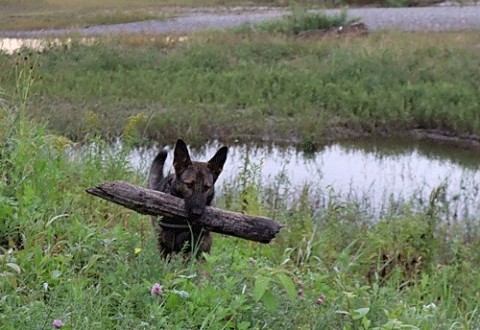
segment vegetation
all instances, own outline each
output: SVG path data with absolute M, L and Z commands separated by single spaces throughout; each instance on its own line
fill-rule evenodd
M 465 227 L 461 224 L 447 226 L 438 219 L 439 205 L 434 193 L 427 209 L 415 214 L 405 205 L 403 213 L 388 215 L 376 222 L 363 218 L 353 204 L 334 199 L 322 209 L 309 202 L 316 197 L 306 187 L 300 195 L 293 196 L 287 182 L 280 178 L 271 186 L 262 186 L 258 178 L 258 165 L 248 163 L 231 185 L 224 187 L 218 205 L 229 209 L 270 216 L 287 225 L 280 236 L 268 246 L 216 235 L 213 252 L 202 261 L 175 259 L 168 263 L 160 259 L 147 217 L 136 214 L 86 194 L 83 189 L 103 181 L 120 179 L 142 185 L 146 178 L 131 168 L 126 157 L 128 147 L 113 150 L 99 140 L 93 140 L 91 146 L 79 154 L 67 138 L 50 134 L 43 125 L 26 120 L 26 99 L 15 98 L 13 102 L 1 102 L 1 199 L 0 320 L 3 329 L 62 327 L 66 329 L 88 328 L 169 329 L 279 329 L 473 329 L 480 324 L 478 305 L 480 288 L 479 224 Z M 20 82 L 17 96 L 28 97 L 30 84 Z M 18 73 L 28 79 L 28 70 Z
M 130 166 L 127 155 L 132 145 L 150 138 L 173 139 L 179 136 L 202 142 L 216 133 L 225 139 L 270 134 L 274 137 L 296 136 L 308 144 L 330 135 L 333 129 L 372 133 L 416 127 L 439 128 L 458 133 L 478 133 L 478 35 L 464 32 L 431 34 L 381 33 L 359 39 L 343 38 L 298 38 L 284 30 L 262 32 L 260 28 L 227 32 L 208 32 L 182 39 L 178 37 L 128 36 L 101 40 L 91 47 L 76 43 L 63 49 L 52 48 L 35 55 L 26 50 L 12 56 L 0 54 L 0 85 L 5 89 L 0 104 L 0 329 L 64 328 L 73 329 L 476 329 L 480 323 L 480 240 L 480 226 L 474 221 L 441 221 L 446 208 L 436 190 L 420 212 L 407 203 L 375 220 L 364 216 L 352 201 L 332 198 L 322 207 L 316 202 L 324 197 L 307 186 L 298 194 L 289 188 L 288 180 L 281 176 L 271 185 L 264 185 L 258 177 L 259 165 L 246 160 L 242 172 L 220 191 L 216 204 L 224 208 L 272 217 L 286 225 L 277 239 L 268 246 L 217 235 L 212 252 L 200 261 L 175 258 L 168 263 L 159 258 L 149 219 L 86 194 L 84 189 L 104 181 L 123 180 L 144 186 L 145 176 Z M 123 142 L 119 148 L 113 148 L 103 140 L 116 137 Z M 88 147 L 78 148 L 76 141 L 88 142 Z
M 338 15 L 329 16 L 320 11 L 307 11 L 304 7 L 296 6 L 292 6 L 292 13 L 284 16 L 283 19 L 261 22 L 252 26 L 250 25 L 238 28 L 239 31 L 245 32 L 254 31 L 257 29 L 261 31 L 273 33 L 280 33 L 288 35 L 296 35 L 302 32 L 314 30 L 329 29 L 342 26 L 351 22 L 347 18 L 347 12 L 343 11 Z
M 480 124 L 478 113 L 480 79 L 476 46 L 480 41 L 479 33 L 471 32 L 417 33 L 380 32 L 361 37 L 310 35 L 306 37 L 296 37 L 286 33 L 263 32 L 261 27 L 226 32 L 211 31 L 190 36 L 169 36 L 127 35 L 119 37 L 104 37 L 90 47 L 75 41 L 68 49 L 54 47 L 29 57 L 35 58 L 34 83 L 30 100 L 31 116 L 47 120 L 50 130 L 80 142 L 93 133 L 111 139 L 128 130 L 134 140 L 174 140 L 178 135 L 200 143 L 212 138 L 245 140 L 260 136 L 276 141 L 287 139 L 306 144 L 314 144 L 324 140 L 362 135 L 395 134 L 414 129 L 435 129 L 458 135 L 480 134 Z M 28 51 L 14 55 L 0 55 L 0 84 L 10 91 L 14 85 L 15 63 L 22 64 Z
M 163 5 L 159 5 L 158 1 L 150 0 L 135 1 L 135 3 L 125 0 L 104 0 L 100 1 L 86 0 L 77 1 L 73 0 L 51 0 L 47 1 L 27 0 L 0 0 L 0 30 L 21 30 L 44 29 L 71 27 L 79 27 L 83 26 L 122 23 L 155 19 L 162 19 L 173 16 L 173 10 L 165 11 Z

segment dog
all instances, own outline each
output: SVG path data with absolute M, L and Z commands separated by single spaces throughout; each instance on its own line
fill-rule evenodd
M 222 171 L 227 158 L 228 147 L 222 146 L 208 162 L 191 161 L 188 149 L 184 141 L 180 139 L 175 144 L 173 164 L 174 172 L 164 177 L 163 168 L 168 154 L 165 149 L 159 152 L 152 163 L 148 177 L 148 188 L 175 196 L 184 200 L 188 219 L 177 217 L 164 217 L 160 220 L 152 216 L 152 222 L 158 241 L 158 247 L 161 255 L 167 259 L 173 255 L 182 252 L 187 257 L 193 254 L 197 256 L 210 251 L 212 243 L 211 233 L 200 226 L 195 221 L 204 215 L 205 207 L 211 205 L 215 194 L 214 185 Z

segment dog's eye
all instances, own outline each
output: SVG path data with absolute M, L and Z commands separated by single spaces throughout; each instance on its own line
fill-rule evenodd
M 192 188 L 193 188 L 195 183 L 194 181 L 185 181 L 183 182 L 187 187 Z

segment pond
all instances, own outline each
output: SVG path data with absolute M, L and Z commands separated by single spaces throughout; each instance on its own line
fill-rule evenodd
M 327 144 L 314 153 L 305 153 L 293 147 L 267 146 L 255 146 L 243 144 L 230 146 L 227 162 L 217 184 L 220 191 L 228 185 L 232 186 L 247 165 L 250 170 L 254 169 L 257 180 L 262 186 L 277 185 L 288 191 L 287 197 L 292 198 L 298 197 L 304 187 L 308 187 L 310 192 L 325 204 L 332 201 L 354 203 L 366 214 L 378 216 L 407 203 L 414 208 L 423 208 L 427 206 L 433 191 L 440 192 L 439 199 L 446 208 L 450 219 L 476 218 L 480 213 L 480 199 L 479 186 L 480 178 L 478 149 L 463 149 L 426 141 L 386 139 L 388 140 L 364 140 L 353 142 Z M 136 168 L 146 173 L 151 161 L 158 152 L 158 148 L 136 149 L 130 156 L 131 163 Z M 191 150 L 192 159 L 201 160 L 208 160 L 220 146 L 216 141 L 198 149 Z M 173 157 L 173 145 L 169 151 L 166 168 L 170 171 Z
M 31 38 L 0 38 L 0 52 L 4 52 L 7 54 L 13 54 L 18 51 L 24 48 L 34 51 L 42 51 L 51 48 L 66 47 L 70 47 L 73 42 L 73 38 L 51 38 L 47 39 Z M 92 45 L 96 42 L 94 38 L 81 38 L 76 41 L 84 45 Z
M 98 43 L 98 39 L 94 37 L 86 37 L 76 38 L 66 37 L 62 38 L 58 37 L 42 38 L 0 38 L 0 52 L 3 52 L 7 54 L 13 54 L 23 49 L 27 49 L 31 51 L 37 51 L 42 52 L 42 51 L 54 48 L 70 48 L 72 44 L 77 43 L 86 46 L 92 46 Z M 173 36 L 166 35 L 160 37 L 166 44 L 173 43 L 184 42 L 189 38 L 185 36 Z

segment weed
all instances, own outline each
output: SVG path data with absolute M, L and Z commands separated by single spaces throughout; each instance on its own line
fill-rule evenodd
M 428 46 L 428 37 L 395 36 L 411 43 L 407 53 L 371 38 L 367 47 L 345 44 L 291 47 L 284 39 L 274 42 L 273 53 L 257 52 L 249 42 L 237 45 L 238 37 L 230 35 L 214 44 L 223 51 L 210 61 L 211 51 L 198 44 L 180 46 L 163 53 L 153 50 L 144 55 L 134 49 L 115 54 L 114 48 L 74 46 L 66 51 L 50 50 L 38 59 L 37 79 L 33 86 L 27 72 L 9 67 L 12 58 L 2 55 L 0 82 L 8 88 L 0 109 L 0 321 L 3 329 L 27 329 L 52 326 L 67 328 L 246 329 L 418 328 L 423 329 L 477 328 L 479 323 L 478 294 L 480 289 L 479 226 L 474 223 L 441 223 L 439 216 L 452 213 L 440 186 L 423 209 L 412 210 L 410 204 L 398 202 L 403 212 L 386 213 L 377 221 L 363 215 L 352 201 L 336 198 L 333 190 L 320 191 L 319 197 L 307 186 L 298 194 L 289 187 L 288 176 L 279 176 L 271 186 L 259 179 L 260 164 L 253 164 L 247 157 L 217 206 L 275 217 L 285 227 L 272 244 L 264 245 L 218 236 L 214 250 L 201 262 L 176 258 L 167 263 L 158 257 L 148 218 L 87 195 L 84 189 L 105 181 L 124 180 L 143 186 L 146 176 L 134 170 L 128 161 L 129 144 L 112 145 L 94 134 L 88 134 L 89 147 L 80 149 L 65 136 L 49 130 L 41 120 L 32 121 L 29 114 L 42 104 L 40 96 L 50 101 L 58 95 L 74 101 L 92 98 L 114 109 L 121 94 L 125 104 L 138 104 L 138 97 L 154 104 L 169 104 L 169 108 L 145 124 L 143 115 L 117 126 L 135 137 L 146 128 L 161 131 L 162 136 L 174 135 L 178 130 L 196 132 L 225 125 L 233 137 L 241 132 L 255 133 L 272 116 L 289 128 L 298 116 L 313 116 L 312 108 L 344 124 L 382 123 L 387 117 L 406 122 L 448 126 L 453 129 L 476 130 L 473 104 L 477 104 L 475 62 L 469 60 L 471 48 L 455 48 L 449 52 Z M 102 134 L 97 118 L 87 111 L 99 110 L 86 101 L 80 117 Z M 425 71 L 426 51 L 437 60 L 445 59 L 452 65 Z M 73 126 L 64 135 L 80 136 Z M 283 61 L 272 69 L 272 57 Z M 187 116 L 192 126 L 186 128 L 182 117 Z M 465 90 L 448 90 L 456 87 L 455 80 Z M 453 53 L 462 60 L 449 62 Z M 253 126 L 239 129 L 240 122 Z M 156 82 L 156 88 L 144 82 Z M 320 198 L 329 203 L 315 203 Z M 244 58 L 236 53 L 251 54 Z
M 85 140 L 94 133 L 114 141 L 140 112 L 147 120 L 138 121 L 136 129 L 140 139 L 165 141 L 174 139 L 181 135 L 198 143 L 214 138 L 248 141 L 258 135 L 273 140 L 292 140 L 304 145 L 307 150 L 325 140 L 366 135 L 403 133 L 412 129 L 434 129 L 455 134 L 479 134 L 480 122 L 476 113 L 478 101 L 477 85 L 480 80 L 476 75 L 474 56 L 478 35 L 466 32 L 420 34 L 384 32 L 358 39 L 330 40 L 293 39 L 288 36 L 259 32 L 244 33 L 232 32 L 210 32 L 190 37 L 186 42 L 167 47 L 154 41 L 144 47 L 113 44 L 120 39 L 110 38 L 90 46 L 73 43 L 69 49 L 49 49 L 40 54 L 36 62 L 36 83 L 28 91 L 33 107 L 27 116 L 48 119 L 48 128 L 75 141 Z M 15 66 L 11 65 L 16 57 L 2 54 L 0 82 L 9 94 L 15 89 Z
M 230 208 L 256 213 L 274 212 L 276 219 L 287 226 L 271 245 L 260 245 L 224 237 L 217 237 L 217 245 L 204 261 L 184 263 L 180 258 L 165 262 L 158 257 L 148 220 L 116 206 L 94 199 L 83 192 L 85 188 L 103 181 L 119 179 L 141 184 L 145 178 L 132 171 L 127 160 L 128 152 L 97 140 L 81 154 L 70 156 L 50 147 L 45 138 L 47 130 L 30 121 L 30 136 L 13 136 L 16 145 L 2 160 L 3 172 L 14 180 L 15 186 L 3 185 L 2 198 L 17 203 L 1 214 L 2 220 L 17 219 L 16 232 L 20 234 L 20 242 L 4 249 L 0 258 L 1 291 L 0 318 L 5 329 L 36 327 L 38 322 L 48 325 L 61 320 L 63 327 L 116 328 L 236 328 L 240 329 L 285 327 L 326 328 L 388 328 L 397 327 L 440 328 L 461 322 L 466 328 L 474 327 L 479 317 L 476 304 L 479 268 L 475 255 L 476 243 L 462 244 L 464 231 L 447 230 L 438 223 L 428 221 L 429 217 L 435 216 L 435 206 L 427 205 L 424 212 L 367 223 L 352 215 L 356 212 L 352 205 L 333 201 L 321 211 L 311 204 L 311 191 L 305 188 L 300 197 L 292 199 L 287 180 L 280 177 L 271 188 L 258 181 L 259 165 L 250 164 L 248 157 L 226 198 L 219 198 L 220 208 L 228 201 Z M 397 257 L 385 267 L 393 268 L 389 276 L 382 277 L 382 253 Z M 414 273 L 407 271 L 403 262 L 421 258 L 422 264 Z M 372 269 L 377 275 L 368 277 Z M 16 167 L 4 167 L 8 162 Z
M 297 35 L 302 32 L 313 30 L 319 30 L 328 29 L 345 25 L 352 22 L 347 19 L 346 11 L 343 11 L 339 14 L 330 16 L 318 11 L 310 11 L 301 6 L 295 5 L 297 6 L 293 6 L 292 14 L 284 16 L 283 18 L 279 20 L 260 23 L 252 26 L 250 29 L 254 31 L 256 30 L 274 33 L 280 33 L 290 35 Z M 239 29 L 242 32 L 246 32 L 245 26 Z

